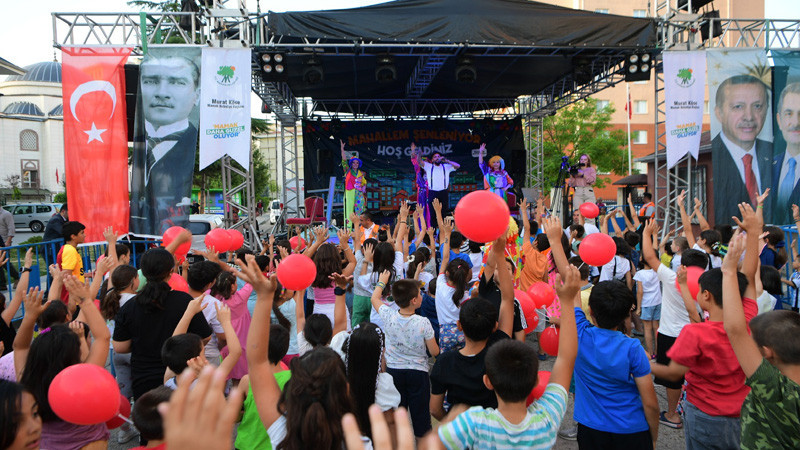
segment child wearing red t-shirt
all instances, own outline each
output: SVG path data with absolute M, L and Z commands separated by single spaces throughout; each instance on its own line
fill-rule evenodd
M 667 355 L 671 360 L 668 366 L 651 361 L 651 371 L 657 377 L 670 380 L 678 380 L 685 375 L 686 383 L 686 397 L 683 403 L 683 419 L 685 432 L 686 448 L 712 448 L 739 449 L 741 429 L 740 417 L 742 405 L 750 389 L 745 384 L 745 377 L 723 327 L 722 272 L 718 267 L 702 274 L 699 279 L 700 291 L 696 299 L 701 308 L 709 313 L 709 319 L 704 322 L 685 325 Z M 737 272 L 740 295 L 747 322 L 759 312 L 755 298 L 755 286 L 752 282 L 758 263 L 758 252 L 747 252 L 741 272 Z

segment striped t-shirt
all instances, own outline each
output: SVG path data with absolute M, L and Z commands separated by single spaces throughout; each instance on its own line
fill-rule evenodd
M 567 408 L 567 391 L 559 384 L 549 384 L 541 398 L 530 405 L 524 420 L 518 424 L 512 424 L 497 410 L 493 408 L 473 407 L 458 416 L 451 422 L 441 426 L 438 431 L 440 439 L 448 449 L 524 449 L 550 449 L 555 443 L 558 430 Z

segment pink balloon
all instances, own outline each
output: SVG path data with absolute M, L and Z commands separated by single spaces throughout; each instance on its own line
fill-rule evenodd
M 316 276 L 316 267 L 313 261 L 309 257 L 296 253 L 290 255 L 281 261 L 276 271 L 277 277 L 283 287 L 290 290 L 299 291 L 304 290 L 312 284 Z
M 164 247 L 169 246 L 181 232 L 185 231 L 185 229 L 181 227 L 177 226 L 173 226 L 166 230 L 163 236 L 162 240 Z M 179 246 L 175 251 L 175 255 L 180 258 L 180 256 L 185 256 L 191 248 L 191 241 L 187 241 Z
M 66 368 L 56 375 L 50 385 L 48 392 L 48 401 L 53 411 L 64 421 L 80 425 L 90 425 L 103 423 L 114 417 L 120 409 L 120 392 L 116 380 L 108 371 L 94 364 L 76 364 Z
M 587 218 L 591 219 L 596 218 L 599 214 L 599 207 L 595 203 L 589 202 L 581 204 L 579 208 L 581 215 Z
M 454 218 L 459 231 L 466 237 L 473 241 L 483 243 L 491 242 L 505 234 L 509 224 L 510 212 L 507 204 L 504 199 L 488 190 L 478 190 L 465 195 L 458 203 L 454 211 Z
M 692 298 L 696 300 L 698 295 L 700 291 L 699 281 L 699 277 L 706 271 L 699 267 L 694 266 L 690 266 L 686 268 L 687 274 L 687 284 Z M 680 284 L 676 278 L 675 285 L 676 289 L 680 292 Z
M 536 384 L 527 398 L 526 402 L 526 406 L 530 406 L 534 401 L 540 398 L 543 394 L 550 379 L 551 373 L 550 371 L 539 371 Z
M 205 244 L 207 248 L 214 247 L 215 251 L 219 253 L 223 253 L 229 251 L 233 243 L 231 237 L 227 231 L 227 230 L 220 228 L 214 228 L 205 236 Z
M 242 233 L 238 230 L 234 229 L 228 229 L 227 231 L 232 242 L 229 248 L 229 251 L 236 251 L 240 249 L 243 245 L 244 241 L 244 237 Z
M 613 240 L 609 235 L 601 233 L 593 233 L 583 238 L 579 246 L 579 255 L 584 262 L 592 266 L 599 267 L 604 265 L 612 260 L 616 252 L 616 245 Z
M 187 281 L 181 276 L 175 273 L 172 273 L 170 278 L 168 282 L 169 286 L 174 290 L 189 293 L 189 287 Z
M 540 281 L 533 284 L 528 289 L 527 293 L 533 302 L 536 308 L 545 308 L 550 306 L 555 299 L 556 295 L 555 291 L 549 284 Z
M 536 308 L 534 303 L 526 293 L 518 289 L 514 289 L 515 299 L 519 302 L 521 311 L 526 320 L 527 326 L 524 331 L 529 333 L 535 329 L 539 322 L 539 318 L 538 314 L 535 310 Z

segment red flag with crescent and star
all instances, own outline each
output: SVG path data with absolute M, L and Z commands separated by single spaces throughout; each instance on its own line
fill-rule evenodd
M 70 219 L 85 224 L 86 242 L 104 242 L 103 233 L 106 227 L 112 226 L 117 234 L 127 233 L 129 221 L 128 168 L 128 153 L 124 65 L 130 53 L 131 48 L 102 48 L 62 47 L 62 80 L 65 156 L 65 172 Z

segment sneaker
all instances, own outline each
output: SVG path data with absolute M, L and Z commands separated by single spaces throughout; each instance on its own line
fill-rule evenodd
M 133 426 L 129 425 L 126 427 L 120 427 L 117 436 L 117 443 L 122 444 L 127 442 L 140 434 L 138 432 Z
M 572 427 L 563 429 L 558 431 L 558 436 L 563 439 L 573 441 L 577 440 L 577 434 L 578 430 L 576 425 Z

